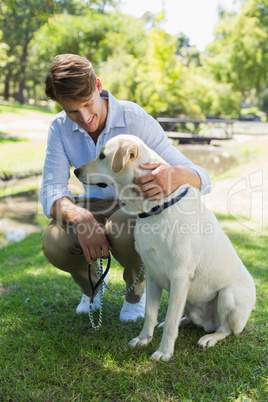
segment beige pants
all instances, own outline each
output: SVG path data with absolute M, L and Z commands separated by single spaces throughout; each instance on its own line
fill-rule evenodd
M 134 247 L 134 229 L 136 221 L 136 217 L 128 213 L 120 201 L 116 200 L 110 201 L 95 199 L 86 199 L 78 201 L 78 205 L 89 210 L 104 229 L 107 237 L 112 247 L 112 254 L 114 257 L 124 269 L 123 277 L 126 284 L 126 288 L 130 287 L 135 280 L 140 270 L 141 264 L 141 259 Z M 67 223 L 63 223 L 53 219 L 45 230 L 42 237 L 42 246 L 44 254 L 50 263 L 56 267 L 71 274 L 74 280 L 80 287 L 83 293 L 90 296 L 91 292 L 88 276 L 88 265 L 78 240 L 76 228 Z M 137 303 L 144 291 L 145 285 L 144 274 L 136 286 L 137 287 L 126 296 L 126 300 L 131 303 Z M 94 269 L 91 269 L 93 285 L 98 281 L 97 276 Z M 105 266 L 105 259 L 103 265 Z

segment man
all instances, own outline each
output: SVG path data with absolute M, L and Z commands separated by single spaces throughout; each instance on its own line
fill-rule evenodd
M 89 61 L 77 55 L 63 54 L 54 59 L 45 81 L 47 97 L 58 102 L 63 109 L 54 119 L 50 125 L 40 198 L 46 215 L 53 219 L 43 234 L 42 241 L 44 254 L 55 267 L 70 273 L 83 292 L 83 296 L 76 313 L 88 312 L 90 291 L 87 269 L 88 265 L 102 257 L 107 259 L 110 252 L 124 268 L 123 276 L 127 289 L 134 282 L 140 270 L 141 260 L 135 250 L 133 233 L 135 218 L 127 212 L 117 195 L 114 186 L 103 188 L 84 186 L 85 193 L 75 200 L 68 188 L 71 164 L 76 168 L 93 159 L 98 155 L 101 147 L 111 138 L 119 134 L 131 134 L 139 137 L 168 163 L 160 164 L 149 163 L 142 166 L 149 173 L 135 180 L 135 191 L 139 191 L 144 198 L 156 200 L 168 195 L 182 184 L 187 183 L 205 193 L 210 191 L 210 181 L 206 172 L 183 156 L 170 142 L 158 123 L 141 108 L 132 102 L 118 101 L 107 91 L 102 89 L 101 80 L 97 78 Z M 145 309 L 145 279 L 143 275 L 134 289 L 127 295 L 120 313 L 121 321 L 135 320 L 139 317 L 144 317 Z M 100 301 L 97 294 L 92 309 L 99 308 Z M 97 283 L 97 275 L 93 272 L 93 282 Z

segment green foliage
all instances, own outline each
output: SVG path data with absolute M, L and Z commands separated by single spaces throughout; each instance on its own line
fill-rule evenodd
M 190 40 L 182 32 L 173 37 L 160 28 L 166 14 L 154 15 L 148 12 L 141 20 L 116 11 L 117 0 L 21 0 L 5 0 L 0 3 L 0 58 L 0 92 L 3 87 L 6 100 L 12 91 L 22 104 L 25 96 L 37 100 L 44 99 L 44 78 L 52 60 L 57 54 L 68 53 L 80 54 L 92 62 L 105 87 L 120 99 L 127 99 L 138 103 L 154 116 L 177 116 L 202 117 L 206 116 L 223 117 L 237 117 L 241 108 L 241 101 L 246 99 L 251 90 L 255 91 L 257 98 L 263 97 L 263 105 L 266 109 L 266 95 L 260 94 L 267 81 L 268 67 L 268 54 L 266 50 L 268 17 L 266 10 L 266 0 L 253 0 L 241 1 L 241 13 L 229 14 L 221 10 L 219 13 L 220 21 L 215 31 L 215 39 L 208 47 L 205 53 L 200 55 L 196 47 L 190 45 Z
M 188 70 L 185 80 L 185 86 L 190 100 L 198 105 L 204 115 L 214 117 L 236 118 L 239 116 L 241 100 L 241 93 L 233 90 L 231 84 L 218 81 L 207 74 L 204 68 L 201 67 L 191 66 Z
M 176 34 L 177 42 L 177 52 L 176 52 L 180 57 L 184 65 L 189 65 L 193 64 L 198 65 L 200 64 L 200 53 L 197 49 L 196 46 L 191 46 L 190 43 L 190 39 L 185 35 L 182 32 L 177 35 Z
M 267 120 L 266 113 L 262 112 L 264 111 L 259 110 L 257 106 L 255 107 L 245 108 L 241 109 L 240 114 L 243 117 L 247 115 L 254 115 L 260 118 L 261 121 L 265 122 Z
M 137 58 L 132 55 L 122 51 L 121 53 L 119 52 L 114 56 L 108 57 L 107 62 L 101 63 L 100 64 L 97 70 L 98 74 L 101 79 L 103 86 L 109 90 L 113 95 L 119 99 L 123 100 L 136 101 L 136 97 L 135 93 L 137 85 L 137 73 L 139 62 Z
M 104 77 L 103 82 L 113 93 L 116 97 L 134 101 L 146 109 L 147 112 L 154 116 L 165 115 L 173 115 L 185 114 L 193 116 L 200 116 L 201 110 L 196 104 L 190 103 L 184 90 L 184 85 L 185 73 L 183 70 L 183 65 L 179 57 L 176 53 L 176 47 L 177 39 L 172 37 L 163 30 L 157 26 L 153 26 L 147 37 L 144 36 L 143 45 L 141 49 L 142 59 L 137 59 L 134 54 L 125 53 L 122 48 L 120 53 L 115 52 L 107 61 L 101 65 L 98 72 L 100 77 Z
M 54 13 L 54 1 L 50 0 L 21 0 L 7 1 L 8 0 L 0 2 L 0 28 L 3 33 L 2 41 L 8 45 L 7 55 L 9 59 L 7 63 L 1 68 L 6 80 L 5 97 L 8 98 L 9 94 L 9 87 L 11 76 L 15 82 L 18 82 L 18 99 L 22 104 L 24 101 L 24 96 L 23 92 L 25 76 L 25 69 L 27 64 L 28 46 L 32 38 L 35 31 L 39 29 L 42 24 L 47 20 L 49 13 Z
M 145 52 L 146 35 L 144 26 L 142 22 L 130 16 L 124 16 L 119 13 L 101 14 L 92 11 L 84 16 L 72 16 L 67 14 L 57 15 L 50 19 L 35 35 L 34 39 L 30 45 L 29 66 L 27 70 L 28 83 L 31 78 L 41 86 L 51 61 L 57 54 L 68 53 L 79 54 L 87 58 L 92 62 L 97 73 L 106 62 L 114 59 L 118 65 L 121 61 L 121 56 L 138 60 Z M 118 76 L 117 69 L 113 72 Z M 111 69 L 111 64 L 107 69 Z M 112 82 L 110 86 L 115 86 Z
M 200 113 L 200 109 L 194 105 L 189 104 L 188 100 L 183 94 L 183 86 L 182 82 L 184 77 L 183 66 L 176 53 L 176 39 L 167 34 L 165 31 L 155 26 L 149 33 L 149 41 L 147 53 L 142 63 L 138 68 L 136 77 L 137 85 L 135 95 L 137 103 L 144 107 L 152 116 L 163 115 L 169 115 L 174 116 L 187 113 L 193 115 Z
M 2 72 L 5 77 L 5 97 L 8 101 L 9 95 L 9 88 L 11 80 L 16 84 L 16 90 L 18 91 L 17 98 L 21 103 L 24 103 L 24 92 L 26 76 L 26 68 L 31 68 L 31 64 L 28 62 L 29 44 L 33 39 L 34 35 L 49 19 L 51 15 L 58 14 L 66 12 L 71 14 L 82 15 L 89 9 L 87 3 L 82 0 L 11 0 L 4 0 L 0 2 L 0 29 L 3 33 L 3 42 L 8 45 L 8 50 L 7 54 L 9 58 L 8 62 L 3 67 Z M 116 3 L 116 1 L 109 0 L 97 1 L 90 1 L 90 5 L 103 10 L 106 5 Z M 33 81 L 36 86 L 36 81 Z
M 268 114 L 268 88 L 267 88 L 263 91 L 262 96 L 262 102 L 261 100 L 263 110 Z
M 97 67 L 100 62 L 105 62 L 110 55 L 116 54 L 122 49 L 127 53 L 139 57 L 144 48 L 142 42 L 145 36 L 144 27 L 140 22 L 129 16 L 127 22 L 121 14 L 110 14 L 112 15 L 100 14 L 92 11 L 84 16 L 73 16 L 66 14 L 58 15 L 50 19 L 36 34 L 31 48 L 31 52 L 34 62 L 38 56 L 51 61 L 56 54 L 67 53 L 80 54 L 87 58 Z M 132 25 L 132 30 L 128 29 L 128 25 Z M 137 46 L 134 41 L 135 37 L 138 41 Z
M 8 60 L 7 52 L 8 52 L 9 47 L 6 43 L 2 42 L 3 34 L 1 30 L 0 31 L 0 68 L 4 68 L 5 67 Z
M 253 89 L 260 91 L 267 82 L 268 74 L 268 55 L 267 51 L 268 27 L 267 0 L 250 0 L 242 2 L 240 14 L 234 14 L 222 13 L 222 20 L 215 29 L 215 40 L 207 47 L 207 51 L 201 58 L 202 62 L 206 69 L 216 80 L 233 84 L 234 89 L 244 93 Z

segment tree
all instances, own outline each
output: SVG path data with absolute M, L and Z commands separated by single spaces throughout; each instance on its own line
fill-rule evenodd
M 104 13 L 107 8 L 115 8 L 120 2 L 120 0 L 87 0 L 86 2 L 88 3 L 91 9 L 95 9 L 102 13 Z
M 28 46 L 34 32 L 39 28 L 48 12 L 53 12 L 54 1 L 48 0 L 44 1 L 40 0 L 24 0 L 20 1 L 16 0 L 8 0 L 0 2 L 0 28 L 3 32 L 3 36 L 2 40 L 9 45 L 8 53 L 9 61 L 4 69 L 5 81 L 5 98 L 9 98 L 9 90 L 10 80 L 12 76 L 17 78 L 19 83 L 18 99 L 22 104 L 24 100 L 23 94 L 25 74 L 26 63 L 28 52 Z M 41 10 L 43 13 L 39 14 Z
M 45 75 L 48 70 L 51 61 L 57 54 L 68 53 L 73 53 L 78 54 L 87 58 L 91 61 L 97 73 L 100 73 L 105 83 L 107 83 L 106 77 L 110 76 L 104 66 L 109 59 L 109 64 L 117 65 L 124 62 L 125 55 L 129 55 L 132 59 L 140 58 L 146 53 L 146 42 L 147 34 L 145 30 L 143 21 L 138 20 L 133 17 L 119 13 L 113 12 L 106 14 L 91 11 L 82 16 L 74 16 L 67 14 L 56 15 L 52 17 L 35 33 L 34 37 L 29 46 L 28 66 L 26 70 L 26 80 L 30 88 L 32 88 L 43 85 Z M 120 78 L 118 71 L 122 74 L 121 68 L 113 71 L 115 77 Z
M 249 0 L 247 1 L 241 1 L 241 10 L 239 14 L 228 13 L 221 11 L 221 21 L 216 28 L 215 33 L 215 39 L 207 48 L 205 53 L 202 57 L 202 63 L 206 69 L 216 80 L 232 84 L 234 89 L 240 91 L 245 97 L 251 89 L 255 89 L 259 93 L 267 82 L 268 74 L 268 23 L 267 0 Z
M 2 69 L 5 77 L 5 98 L 9 98 L 9 88 L 11 79 L 18 82 L 18 90 L 17 99 L 20 103 L 24 103 L 25 76 L 27 63 L 29 45 L 34 36 L 34 34 L 42 25 L 46 23 L 51 15 L 66 11 L 75 14 L 83 14 L 88 11 L 90 6 L 100 7 L 103 12 L 105 6 L 109 4 L 117 3 L 116 0 L 98 0 L 94 1 L 72 0 L 2 0 L 0 3 L 0 28 L 3 32 L 3 36 L 2 40 L 9 46 L 8 53 L 9 61 L 6 66 Z
M 196 104 L 200 107 L 203 115 L 216 118 L 237 118 L 240 112 L 241 98 L 241 93 L 232 89 L 232 84 L 217 81 L 210 76 L 203 68 L 192 65 L 187 70 L 187 74 L 185 74 L 185 92 L 187 95 L 189 102 Z
M 177 49 L 176 53 L 179 55 L 181 60 L 183 64 L 188 66 L 191 64 L 200 65 L 200 53 L 197 48 L 196 46 L 191 46 L 190 44 L 190 40 L 186 35 L 181 32 L 180 33 L 176 35 L 177 41 Z
M 137 68 L 136 78 L 137 84 L 135 95 L 136 101 L 147 110 L 147 112 L 154 116 L 177 116 L 182 114 L 186 115 L 190 115 L 194 117 L 200 116 L 201 110 L 197 104 L 190 103 L 184 88 L 185 70 L 182 62 L 176 53 L 177 47 L 177 39 L 168 34 L 160 28 L 154 26 L 149 34 L 149 41 L 147 54 Z

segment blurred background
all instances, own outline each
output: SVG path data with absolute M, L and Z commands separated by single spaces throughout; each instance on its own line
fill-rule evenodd
M 117 98 L 136 102 L 155 118 L 210 119 L 233 120 L 231 134 L 221 142 L 217 138 L 226 136 L 220 133 L 221 127 L 198 124 L 198 129 L 190 122 L 179 123 L 172 127 L 163 126 L 166 130 L 213 137 L 213 141 L 183 143 L 173 138 L 174 143 L 184 154 L 207 170 L 221 195 L 223 205 L 219 206 L 212 197 L 208 203 L 216 211 L 227 213 L 226 204 L 226 195 L 234 183 L 224 189 L 221 185 L 229 176 L 238 179 L 245 166 L 258 161 L 254 171 L 266 169 L 263 163 L 267 155 L 268 69 L 268 13 L 267 0 L 240 0 L 204 1 L 192 0 L 186 1 L 54 0 L 1 0 L 0 9 L 0 245 L 5 245 L 42 229 L 47 222 L 40 207 L 38 196 L 45 153 L 48 126 L 54 114 L 60 110 L 56 103 L 47 101 L 44 94 L 44 79 L 53 58 L 61 53 L 74 53 L 88 58 L 92 63 L 105 88 Z M 79 184 L 72 177 L 70 184 L 72 191 L 78 194 L 81 190 Z M 238 215 L 249 214 L 253 211 L 237 210 Z M 264 176 L 262 172 L 261 185 L 264 189 Z M 243 203 L 237 199 L 238 210 Z M 240 166 L 240 173 L 236 170 Z

